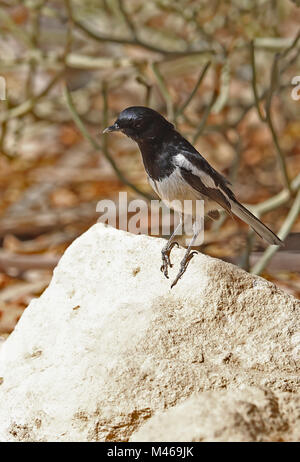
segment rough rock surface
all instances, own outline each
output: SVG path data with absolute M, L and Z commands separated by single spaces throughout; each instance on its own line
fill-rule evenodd
M 256 387 L 246 387 L 246 389 L 204 392 L 193 396 L 182 403 L 152 417 L 131 437 L 129 441 L 140 442 L 159 442 L 163 441 L 172 442 L 220 442 L 277 441 L 300 440 L 300 397 L 289 393 L 275 393 L 268 389 L 260 389 Z
M 160 270 L 160 253 L 164 240 L 133 235 L 97 224 L 79 238 L 67 249 L 55 271 L 50 285 L 40 298 L 33 301 L 25 311 L 15 330 L 0 349 L 0 441 L 125 441 L 150 417 L 182 402 L 195 393 L 214 391 L 213 396 L 219 396 L 221 390 L 239 389 L 245 385 L 264 387 L 291 396 L 299 391 L 300 328 L 300 302 L 259 277 L 254 277 L 232 265 L 200 254 L 191 261 L 187 273 L 171 291 L 170 280 L 165 279 Z M 170 275 L 175 276 L 184 249 L 173 249 L 174 267 Z M 285 400 L 289 404 L 283 409 L 297 421 L 297 414 L 291 400 Z M 285 423 L 291 420 L 284 416 Z

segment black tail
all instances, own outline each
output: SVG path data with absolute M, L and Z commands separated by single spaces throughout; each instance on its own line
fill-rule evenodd
M 238 201 L 230 200 L 231 210 L 233 213 L 249 225 L 259 236 L 270 244 L 275 245 L 284 245 L 280 238 L 274 233 L 256 217 L 247 209 L 241 204 Z

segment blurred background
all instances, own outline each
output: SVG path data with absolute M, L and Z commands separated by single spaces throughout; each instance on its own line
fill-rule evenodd
M 296 0 L 84 0 L 2 0 L 0 4 L 0 322 L 0 334 L 3 338 L 10 333 L 30 300 L 43 292 L 61 255 L 73 240 L 97 221 L 96 203 L 103 198 L 117 200 L 119 191 L 128 191 L 128 199 L 156 197 L 148 185 L 137 145 L 123 135 L 103 136 L 100 132 L 127 106 L 138 105 L 150 106 L 165 115 L 214 167 L 228 177 L 238 198 L 287 242 L 285 248 L 276 252 L 276 247 L 267 248 L 242 222 L 223 215 L 218 221 L 207 221 L 202 252 L 232 262 L 268 279 L 295 296 L 300 298 L 300 116 L 300 92 L 296 88 L 300 80 L 300 2 Z M 141 232 L 147 233 L 147 223 L 141 219 Z

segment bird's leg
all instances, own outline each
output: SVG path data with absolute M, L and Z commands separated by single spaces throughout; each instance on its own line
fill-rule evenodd
M 195 242 L 200 232 L 200 230 L 196 225 L 194 228 L 194 234 L 192 239 L 180 264 L 180 269 L 175 279 L 172 283 L 171 288 L 172 288 L 176 285 L 178 281 L 182 276 L 186 270 L 188 265 L 190 261 L 197 252 L 198 251 L 192 251 L 191 253 L 191 249 Z
M 171 286 L 172 289 L 175 285 L 176 285 L 178 281 L 182 276 L 186 270 L 188 265 L 188 264 L 195 254 L 197 254 L 197 251 L 190 252 L 190 249 L 187 249 L 185 255 L 180 264 L 180 269 L 176 277 Z
M 170 254 L 172 249 L 176 244 L 178 248 L 179 246 L 180 245 L 176 242 L 170 242 L 170 244 L 168 240 L 168 243 L 164 247 L 161 252 L 162 254 L 162 259 L 163 263 L 161 266 L 161 271 L 164 272 L 165 277 L 168 278 L 168 269 L 169 265 L 171 267 L 173 266 L 170 260 Z
M 172 267 L 172 265 L 170 259 L 170 254 L 172 249 L 176 244 L 179 248 L 179 246 L 177 242 L 173 242 L 173 240 L 176 234 L 182 223 L 181 219 L 179 223 L 173 233 L 166 244 L 163 248 L 161 252 L 162 256 L 162 262 L 163 262 L 160 269 L 164 274 L 167 279 L 168 277 L 168 266 Z

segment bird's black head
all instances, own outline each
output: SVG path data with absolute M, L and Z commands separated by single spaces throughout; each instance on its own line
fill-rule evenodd
M 129 107 L 122 111 L 113 125 L 105 129 L 104 132 L 121 131 L 129 137 L 137 141 L 154 138 L 158 136 L 165 131 L 173 130 L 174 126 L 170 123 L 160 114 L 151 108 L 140 106 L 132 106 L 134 107 Z

